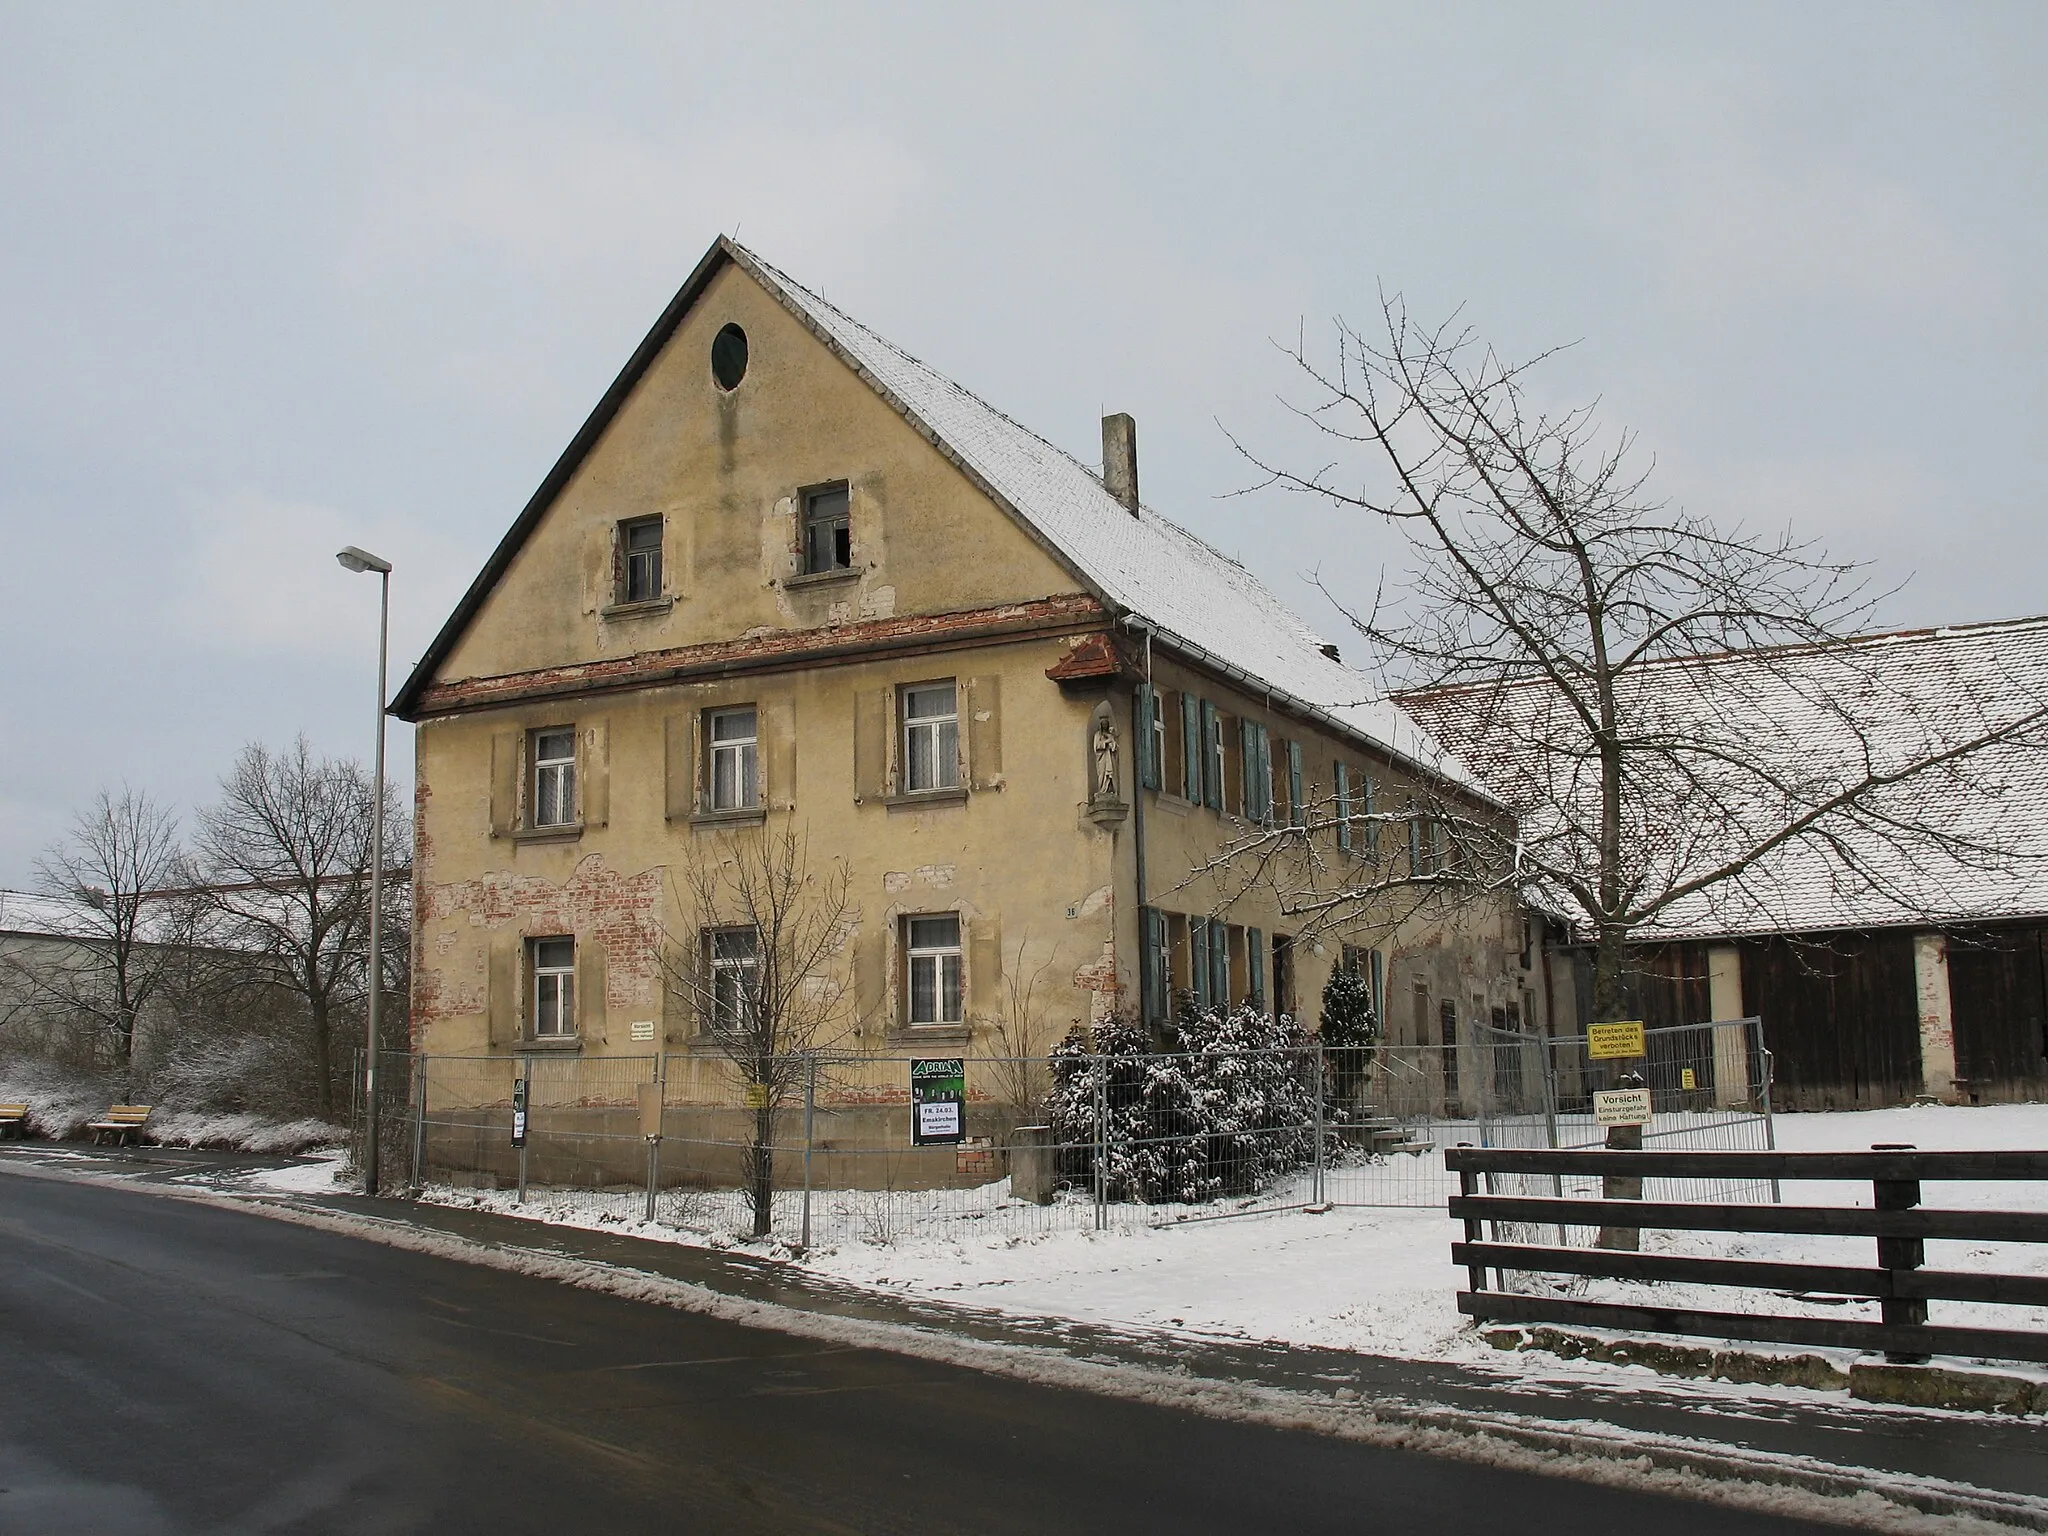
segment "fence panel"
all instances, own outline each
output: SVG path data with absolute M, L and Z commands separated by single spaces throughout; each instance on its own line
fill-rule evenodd
M 655 1221 L 717 1237 L 774 1238 L 788 1245 L 1138 1227 L 1325 1205 L 1441 1207 L 1457 1187 L 1443 1153 L 1458 1144 L 1549 1148 L 1599 1144 L 1590 1099 L 1617 1071 L 1585 1060 L 1583 1040 L 1489 1031 L 1459 1046 L 1388 1046 L 1116 1056 L 965 1056 L 964 1138 L 957 1144 L 914 1144 L 909 1056 L 836 1054 L 743 1059 L 708 1050 L 607 1058 L 552 1054 L 423 1058 L 386 1076 L 414 1084 L 413 1145 L 400 1155 L 419 1186 L 506 1191 L 557 1210 Z M 1754 1020 L 1651 1032 L 1652 1145 L 1734 1149 L 1769 1146 L 1768 1059 Z M 660 1084 L 662 1138 L 651 1153 L 639 1114 L 642 1088 Z M 1671 1184 L 1652 1198 L 1763 1198 L 1757 1190 Z M 526 1147 L 511 1144 L 515 1085 L 524 1082 L 528 1112 Z M 1572 1194 L 1558 1178 L 1499 1193 Z

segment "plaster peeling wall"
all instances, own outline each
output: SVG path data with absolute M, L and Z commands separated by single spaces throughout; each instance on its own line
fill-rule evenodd
M 443 936 L 469 930 L 508 931 L 517 938 L 575 933 L 583 942 L 598 941 L 605 950 L 605 999 L 607 1011 L 657 1009 L 663 996 L 659 951 L 666 870 L 659 867 L 629 876 L 606 865 L 601 855 L 592 854 L 579 861 L 569 879 L 559 886 L 539 876 L 494 871 L 469 880 L 423 887 L 419 919 L 423 933 L 441 924 L 456 925 L 434 939 L 435 953 L 446 954 Z M 447 1017 L 484 1010 L 483 976 L 488 945 L 475 946 L 475 982 L 452 983 L 446 967 L 433 971 L 418 1003 L 424 1018 Z

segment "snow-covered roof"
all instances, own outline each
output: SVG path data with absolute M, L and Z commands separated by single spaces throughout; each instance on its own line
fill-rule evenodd
M 1632 792 L 1623 835 L 1648 890 L 1672 889 L 1868 775 L 1892 774 L 2002 732 L 2048 707 L 2048 616 L 2011 621 L 1863 636 L 1837 646 L 1784 648 L 1675 659 L 1640 672 L 1621 702 L 1628 728 L 1638 736 L 1708 745 L 1684 771 Z M 1681 898 L 1636 933 L 1642 939 L 1710 938 L 2048 916 L 2048 726 L 2036 719 L 2024 731 L 1901 778 L 1853 814 L 1823 816 L 1811 834 L 1775 850 L 1742 876 Z M 1597 802 L 1595 765 L 1582 753 L 1554 749 L 1580 735 L 1573 725 L 1545 726 L 1544 714 L 1565 708 L 1547 684 L 1524 683 L 1404 695 L 1407 706 L 1466 759 L 1520 815 L 1525 842 L 1556 856 L 1584 833 Z M 1572 901 L 1553 891 L 1542 904 L 1582 918 Z M 1953 841 L 1946 846 L 1914 830 L 1929 826 Z
M 1234 677 L 1248 692 L 1263 692 L 1467 789 L 1481 790 L 1476 780 L 1399 706 L 1381 696 L 1371 679 L 1323 653 L 1321 638 L 1250 571 L 1148 507 L 1134 515 L 1104 487 L 1099 473 L 877 334 L 737 243 L 721 236 L 685 284 L 534 496 L 394 700 L 395 712 L 410 713 L 477 607 L 716 272 L 730 262 L 747 272 L 1000 505 L 1004 506 L 1119 614 L 1150 630 L 1165 645 Z
M 1469 775 L 1397 705 L 1380 696 L 1369 678 L 1323 652 L 1323 641 L 1255 575 L 1184 528 L 1143 505 L 1135 515 L 1104 487 L 1101 474 L 876 333 L 736 243 L 734 258 L 812 328 L 872 386 L 1017 515 L 1109 602 L 1149 625 L 1167 644 L 1274 691 L 1411 762 L 1469 784 Z
M 0 889 L 0 934 L 80 940 L 104 940 L 108 935 L 107 918 L 84 899 Z M 146 908 L 141 917 L 144 941 L 160 936 L 150 930 L 165 930 L 166 924 L 154 920 Z

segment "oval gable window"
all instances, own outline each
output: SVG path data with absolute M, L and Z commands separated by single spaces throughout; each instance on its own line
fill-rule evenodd
M 736 324 L 728 323 L 716 334 L 711 349 L 711 367 L 715 379 L 720 388 L 728 392 L 736 388 L 745 376 L 748 362 L 748 342 L 745 332 Z

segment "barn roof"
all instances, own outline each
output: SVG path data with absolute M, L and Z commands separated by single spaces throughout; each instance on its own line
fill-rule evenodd
M 1875 795 L 1865 813 L 1821 817 L 1810 834 L 1776 849 L 1742 877 L 1687 895 L 1637 932 L 1639 940 L 1690 939 L 2048 917 L 2048 622 L 2038 618 L 1864 635 L 1834 645 L 1774 648 L 1675 658 L 1639 672 L 1622 704 L 1638 736 L 1712 740 L 1685 781 L 1638 793 L 1626 831 L 1647 872 L 1647 889 L 1672 889 L 1868 774 L 1895 773 L 2027 721 L 2019 733 L 1907 776 Z M 1563 705 L 1547 683 L 1531 682 L 1405 693 L 1401 700 L 1518 811 L 1526 843 L 1560 848 L 1598 803 L 1593 762 L 1556 746 L 1575 734 L 1544 719 Z M 1549 891 L 1538 903 L 1579 917 L 1570 899 Z M 1944 849 L 1910 829 L 1936 826 L 1952 841 Z

